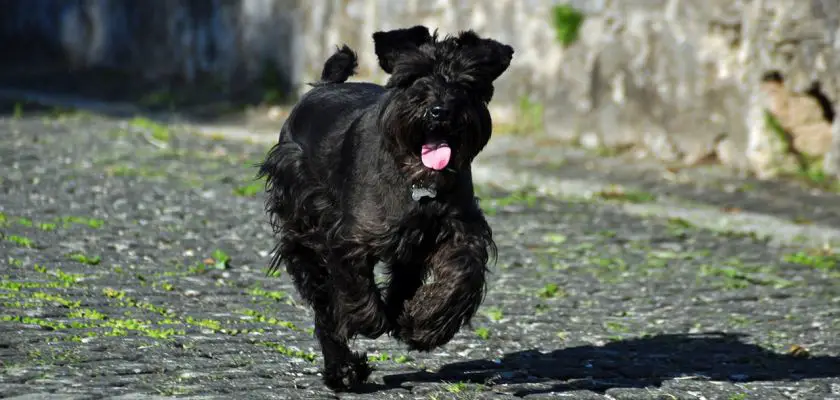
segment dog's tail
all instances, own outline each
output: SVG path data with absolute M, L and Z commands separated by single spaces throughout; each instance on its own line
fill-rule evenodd
M 342 45 L 333 55 L 329 57 L 325 63 L 322 71 L 320 80 L 311 86 L 339 83 L 343 83 L 351 76 L 355 75 L 358 64 L 358 58 L 355 52 L 346 45 Z

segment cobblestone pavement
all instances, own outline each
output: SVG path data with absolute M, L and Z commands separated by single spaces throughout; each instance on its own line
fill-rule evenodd
M 261 182 L 253 182 L 254 164 L 267 150 L 266 145 L 201 136 L 142 120 L 117 121 L 81 114 L 29 115 L 21 112 L 0 121 L 0 397 L 23 399 L 153 398 L 162 397 L 267 399 L 334 398 L 318 378 L 319 357 L 308 310 L 301 306 L 286 275 L 265 276 L 272 240 L 262 206 Z M 500 246 L 500 260 L 492 269 L 490 292 L 472 328 L 465 329 L 448 345 L 430 354 L 410 353 L 390 339 L 358 340 L 354 346 L 367 351 L 377 369 L 364 393 L 342 394 L 339 398 L 396 399 L 568 398 L 573 399 L 840 399 L 840 255 L 802 245 L 783 245 L 733 231 L 705 229 L 681 217 L 633 216 L 620 210 L 620 205 L 645 203 L 644 194 L 603 195 L 601 201 L 542 195 L 525 187 L 511 192 L 483 186 L 478 188 Z M 840 196 L 826 193 L 819 204 L 837 215 Z M 747 196 L 729 193 L 725 204 L 736 206 Z M 817 206 L 799 202 L 787 208 L 807 212 Z

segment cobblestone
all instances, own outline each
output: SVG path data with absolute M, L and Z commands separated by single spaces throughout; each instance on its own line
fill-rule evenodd
M 7 118 L 0 122 L 0 348 L 0 397 L 19 399 L 264 398 L 467 399 L 504 398 L 641 399 L 840 399 L 840 268 L 837 255 L 802 246 L 774 244 L 751 235 L 703 228 L 678 218 L 628 215 L 607 203 L 483 186 L 478 188 L 500 247 L 500 260 L 492 269 L 490 292 L 473 327 L 465 329 L 448 345 L 430 354 L 410 353 L 391 339 L 357 340 L 355 347 L 368 351 L 377 369 L 364 393 L 335 395 L 323 387 L 317 372 L 320 359 L 308 310 L 300 305 L 287 276 L 265 276 L 273 241 L 262 206 L 261 182 L 253 182 L 254 166 L 268 148 L 263 144 L 210 138 L 142 121 L 109 120 L 83 113 L 56 116 Z

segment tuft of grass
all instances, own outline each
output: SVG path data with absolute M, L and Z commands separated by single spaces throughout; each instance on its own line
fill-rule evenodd
M 244 185 L 233 188 L 233 194 L 237 196 L 246 197 L 254 197 L 264 189 L 265 185 L 265 179 L 254 180 Z
M 732 325 L 738 327 L 742 327 L 750 325 L 754 322 L 749 318 L 743 315 L 735 314 L 731 314 L 728 319 L 728 322 Z
M 220 322 L 215 320 L 209 319 L 197 319 L 190 316 L 185 317 L 185 322 L 190 325 L 207 329 L 214 332 L 217 332 L 223 330 Z
M 262 323 L 278 326 L 291 330 L 296 331 L 300 331 L 300 328 L 292 322 L 288 321 L 280 320 L 276 318 L 267 316 L 257 311 L 253 310 L 246 309 L 241 311 L 242 314 L 251 317 L 256 321 Z
M 53 223 L 39 223 L 37 226 L 40 230 L 48 232 L 52 231 L 56 229 L 57 229 L 57 224 Z
M 542 288 L 537 293 L 540 298 L 546 299 L 565 296 L 565 294 L 557 284 L 553 283 L 548 283 Z
M 121 299 L 125 298 L 125 292 L 108 287 L 102 290 L 103 293 L 106 297 L 120 300 Z
M 252 288 L 248 293 L 253 296 L 261 297 L 269 299 L 276 301 L 283 301 L 288 297 L 286 293 L 282 291 L 271 291 L 265 290 L 261 288 Z
M 71 216 L 54 218 L 49 222 L 37 222 L 25 217 L 10 218 L 7 214 L 0 213 L 0 226 L 3 226 L 12 223 L 29 228 L 35 228 L 47 232 L 56 230 L 60 224 L 65 228 L 66 228 L 73 224 L 77 224 L 86 225 L 93 228 L 100 228 L 104 223 L 104 221 L 96 219 Z
M 88 227 L 96 229 L 101 228 L 104 224 L 103 220 L 91 218 L 75 216 L 66 216 L 57 218 L 56 221 L 62 223 L 65 228 L 75 224 L 88 226 Z
M 188 274 L 197 275 L 205 273 L 207 271 L 207 267 L 205 263 L 201 262 L 197 262 L 196 264 L 189 266 L 187 272 Z M 211 264 L 215 262 L 214 259 L 211 263 Z M 206 261 L 210 261 L 209 258 L 208 260 L 204 260 Z
M 414 360 L 410 357 L 405 355 L 400 355 L 395 357 L 388 353 L 380 353 L 376 354 L 368 355 L 368 362 L 380 362 L 393 361 L 397 363 L 404 364 Z
M 672 236 L 678 238 L 683 238 L 687 237 L 692 230 L 696 230 L 696 226 L 688 220 L 682 218 L 676 217 L 667 219 L 667 232 Z
M 544 107 L 542 103 L 534 100 L 527 96 L 522 96 L 519 100 L 519 106 L 520 122 L 518 126 L 527 133 L 537 132 L 543 130 L 544 126 Z
M 408 363 L 414 360 L 409 356 L 405 355 L 400 355 L 394 358 L 395 363 L 396 362 L 402 364 Z
M 274 342 L 260 342 L 259 345 L 270 348 L 280 353 L 289 357 L 302 359 L 309 362 L 313 362 L 316 360 L 317 356 L 314 352 L 307 352 L 299 350 L 289 348 L 284 345 L 280 343 Z
M 114 165 L 106 167 L 106 171 L 110 176 L 127 177 L 159 178 L 167 175 L 166 171 L 162 169 L 151 168 L 146 166 L 138 166 L 136 167 L 128 165 Z
M 764 119 L 765 125 L 776 137 L 783 146 L 782 151 L 787 154 L 793 149 L 793 143 L 791 135 L 785 130 L 774 114 L 767 110 L 764 110 Z
M 595 196 L 604 200 L 608 200 L 632 203 L 650 203 L 656 201 L 656 196 L 650 193 L 633 190 L 628 190 L 618 185 L 613 185 L 595 193 Z
M 784 255 L 783 261 L 793 264 L 812 267 L 821 270 L 832 270 L 837 269 L 840 264 L 840 254 L 836 254 L 830 251 L 824 251 L 823 250 L 810 252 L 800 251 L 795 253 Z
M 67 273 L 59 269 L 55 269 L 54 272 L 57 280 L 62 283 L 65 287 L 69 287 L 85 278 L 83 274 Z
M 215 249 L 211 255 L 211 259 L 208 260 L 213 267 L 218 270 L 224 270 L 229 268 L 229 263 L 231 259 L 229 255 L 220 249 Z
M 491 321 L 495 322 L 499 322 L 503 317 L 503 313 L 501 309 L 496 307 L 486 310 L 485 314 Z
M 23 236 L 15 235 L 10 235 L 5 237 L 5 240 L 16 244 L 21 247 L 32 248 L 34 244 L 33 240 Z
M 50 321 L 43 319 L 34 317 L 22 316 L 2 315 L 0 317 L 0 321 L 5 322 L 9 322 L 25 324 L 30 325 L 36 325 L 42 328 L 42 329 L 54 331 L 67 329 L 69 327 L 62 322 Z
M 185 331 L 172 328 L 164 329 L 157 329 L 151 328 L 147 322 L 134 319 L 108 319 L 100 326 L 109 327 L 113 330 L 105 335 L 108 336 L 127 336 L 128 332 L 133 331 L 154 339 L 166 340 L 176 335 L 184 335 Z
M 474 332 L 475 332 L 476 336 L 483 340 L 485 340 L 489 339 L 491 334 L 489 329 L 485 327 L 478 327 L 480 328 L 476 328 Z
M 699 272 L 700 276 L 716 278 L 719 279 L 718 284 L 725 289 L 743 289 L 752 285 L 757 286 L 770 286 L 778 289 L 787 288 L 795 285 L 795 282 L 786 279 L 776 274 L 772 267 L 760 265 L 754 265 L 746 264 L 735 258 L 727 260 L 725 264 L 720 266 L 705 265 L 701 265 Z
M 797 169 L 793 174 L 810 184 L 830 190 L 835 191 L 840 191 L 840 184 L 832 177 L 826 174 L 822 167 L 822 157 L 809 156 L 796 149 L 793 144 L 793 137 L 781 124 L 775 115 L 768 110 L 764 110 L 764 122 L 766 127 L 775 137 L 781 145 L 781 152 L 786 155 L 792 155 L 795 159 L 797 165 Z M 784 171 L 788 176 L 790 171 Z
M 559 43 L 566 47 L 570 46 L 578 40 L 580 28 L 584 21 L 584 14 L 569 4 L 561 4 L 555 6 L 552 11 L 553 23 L 556 33 L 556 37 Z
M 80 301 L 72 301 L 65 298 L 61 296 L 48 293 L 44 292 L 32 292 L 32 297 L 37 299 L 42 300 L 47 302 L 56 303 L 64 307 L 73 309 L 79 307 L 81 303 Z
M 604 326 L 608 331 L 618 333 L 627 333 L 630 331 L 629 327 L 622 323 L 615 321 L 608 321 L 604 323 Z
M 73 253 L 68 256 L 69 259 L 88 265 L 97 265 L 101 262 L 101 258 L 98 256 L 89 256 L 85 254 L 81 253 Z
M 549 243 L 556 245 L 562 244 L 566 242 L 567 238 L 565 235 L 553 233 L 551 234 L 547 234 L 543 236 L 543 240 Z
M 457 382 L 455 383 L 451 383 L 447 385 L 446 386 L 446 390 L 450 393 L 456 394 L 465 392 L 468 388 L 467 384 L 463 382 Z
M 376 354 L 370 355 L 368 357 L 368 361 L 371 362 L 383 362 L 388 361 L 392 359 L 392 356 L 388 353 L 378 353 L 380 354 Z
M 504 208 L 514 206 L 532 207 L 537 203 L 537 198 L 532 189 L 524 188 L 501 197 L 490 197 L 487 202 L 483 201 L 481 203 L 482 210 L 488 215 L 495 215 Z
M 96 310 L 92 309 L 82 308 L 84 309 L 78 309 L 74 310 L 68 314 L 68 318 L 73 318 L 93 320 L 103 320 L 108 319 L 106 315 Z
M 149 132 L 154 139 L 163 142 L 169 142 L 171 138 L 171 133 L 169 128 L 165 125 L 153 121 L 147 118 L 141 117 L 136 117 L 129 122 L 129 125 L 137 129 Z

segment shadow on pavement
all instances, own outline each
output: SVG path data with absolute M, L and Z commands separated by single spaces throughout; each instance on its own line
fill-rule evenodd
M 511 394 L 519 396 L 571 390 L 587 390 L 602 392 L 614 388 L 637 388 L 659 386 L 666 380 L 681 377 L 694 377 L 701 380 L 740 382 L 767 381 L 792 381 L 805 379 L 840 376 L 840 357 L 812 357 L 775 353 L 755 345 L 741 342 L 746 335 L 714 332 L 701 334 L 670 334 L 613 342 L 601 347 L 585 346 L 560 349 L 545 354 L 535 350 L 510 353 L 498 360 L 473 360 L 445 365 L 436 373 L 422 372 L 384 376 L 386 386 L 395 387 L 414 382 L 431 382 L 452 381 L 501 384 L 553 382 L 564 381 L 553 386 L 522 390 Z

